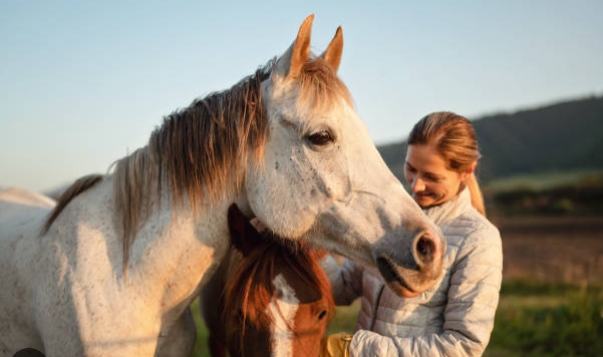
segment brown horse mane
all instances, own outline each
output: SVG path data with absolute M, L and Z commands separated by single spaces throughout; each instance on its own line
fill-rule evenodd
M 204 199 L 215 202 L 242 186 L 248 162 L 243 159 L 251 156 L 255 165 L 262 163 L 264 145 L 269 135 L 269 127 L 261 93 L 261 83 L 269 78 L 276 62 L 273 58 L 265 65 L 227 90 L 211 93 L 204 98 L 195 100 L 189 107 L 176 111 L 164 118 L 162 125 L 154 130 L 147 145 L 116 162 L 113 180 L 114 218 L 121 231 L 123 239 L 123 262 L 125 271 L 128 263 L 130 246 L 140 226 L 149 216 L 150 199 L 161 196 L 161 188 L 164 182 L 171 191 L 172 203 L 177 208 L 185 199 L 193 210 L 197 210 Z M 341 98 L 352 104 L 351 96 L 330 65 L 320 57 L 311 56 L 296 79 L 299 90 L 298 102 L 315 111 L 324 110 Z M 57 205 L 46 221 L 43 230 L 44 234 L 71 200 L 101 180 L 101 175 L 91 175 L 79 179 L 59 199 Z
M 326 299 L 328 305 L 329 319 L 334 315 L 334 303 L 330 284 L 327 276 L 318 263 L 319 259 L 327 253 L 323 251 L 309 247 L 305 242 L 285 240 L 273 235 L 262 247 L 254 250 L 248 255 L 241 259 L 224 289 L 225 294 L 223 311 L 226 315 L 224 321 L 232 321 L 228 314 L 240 313 L 249 322 L 259 324 L 262 320 L 258 317 L 266 308 L 270 301 L 275 295 L 273 288 L 273 281 L 278 271 L 287 268 L 294 272 L 295 276 L 301 280 L 301 285 L 310 289 L 316 289 L 316 292 Z M 255 328 L 262 328 L 256 324 Z M 243 336 L 245 332 L 243 323 Z

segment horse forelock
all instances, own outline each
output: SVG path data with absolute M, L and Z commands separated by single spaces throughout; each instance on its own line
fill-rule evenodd
M 278 301 L 273 284 L 276 276 L 282 272 L 288 271 L 287 277 L 299 280 L 295 285 L 303 287 L 307 293 L 297 290 L 298 298 L 300 294 L 313 296 L 312 302 L 302 298 L 299 303 L 311 303 L 322 299 L 326 300 L 329 317 L 333 316 L 335 310 L 330 284 L 326 275 L 316 260 L 317 254 L 303 242 L 268 242 L 265 247 L 255 250 L 247 256 L 242 258 L 225 288 L 225 321 L 233 321 L 233 314 L 240 312 L 243 318 L 258 330 L 267 328 L 264 324 L 274 323 L 262 315 L 272 300 Z M 245 334 L 244 330 L 238 335 L 232 337 L 242 341 Z M 293 330 L 293 326 L 289 326 L 289 330 Z
M 311 56 L 302 68 L 300 75 L 296 78 L 299 88 L 298 104 L 311 109 L 311 113 L 319 113 L 326 112 L 331 108 L 340 104 L 342 99 L 349 106 L 354 106 L 351 94 L 348 89 L 338 76 L 335 70 L 322 57 Z

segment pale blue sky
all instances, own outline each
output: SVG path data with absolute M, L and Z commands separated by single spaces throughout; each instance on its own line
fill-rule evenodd
M 340 1 L 320 0 L 287 2 L 266 0 L 242 1 L 34 1 L 0 0 L 0 186 L 16 186 L 43 191 L 90 173 L 105 172 L 113 161 L 145 145 L 151 132 L 167 114 L 212 91 L 226 89 L 287 48 L 294 39 L 301 21 L 311 13 L 315 14 L 312 48 L 321 53 L 339 25 L 343 28 L 345 45 L 339 74 L 352 92 L 359 112 L 377 145 L 404 139 L 415 120 L 434 110 L 451 110 L 472 118 L 500 111 L 512 112 L 561 100 L 603 94 L 603 0 L 478 1 Z

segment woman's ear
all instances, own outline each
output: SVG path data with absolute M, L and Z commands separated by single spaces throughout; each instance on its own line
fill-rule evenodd
M 477 161 L 475 161 L 471 164 L 470 164 L 466 171 L 463 172 L 461 177 L 462 181 L 464 181 L 469 177 L 474 174 L 477 165 Z

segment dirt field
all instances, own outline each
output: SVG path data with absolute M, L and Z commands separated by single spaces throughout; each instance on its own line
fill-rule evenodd
M 550 282 L 564 282 L 581 285 L 588 284 L 603 285 L 603 217 L 540 217 L 532 218 L 492 219 L 500 229 L 503 241 L 504 263 L 504 279 L 515 278 L 524 278 L 535 279 Z

